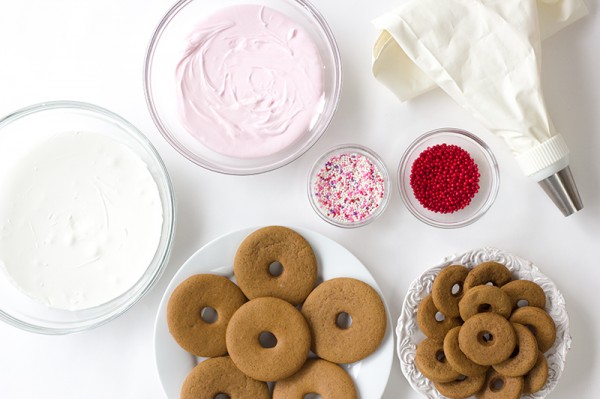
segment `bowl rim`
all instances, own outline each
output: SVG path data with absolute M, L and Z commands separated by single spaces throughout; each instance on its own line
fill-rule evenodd
M 450 229 L 464 227 L 473 223 L 482 217 L 489 209 L 494 202 L 498 194 L 500 183 L 500 177 L 498 164 L 496 158 L 488 145 L 478 136 L 466 130 L 450 127 L 431 130 L 418 136 L 407 148 L 403 154 L 398 166 L 396 179 L 398 184 L 398 189 L 403 202 L 408 210 L 418 219 L 430 226 L 439 228 Z M 490 171 L 491 186 L 487 197 L 480 208 L 476 213 L 458 221 L 454 222 L 437 221 L 420 212 L 412 203 L 409 197 L 410 194 L 404 186 L 404 176 L 410 167 L 408 163 L 410 157 L 414 152 L 417 147 L 427 140 L 444 133 L 456 136 L 471 142 L 480 149 L 484 156 Z
M 368 147 L 359 144 L 349 143 L 334 146 L 325 151 L 313 164 L 309 172 L 307 182 L 307 193 L 311 207 L 320 218 L 329 223 L 338 227 L 351 229 L 364 226 L 371 223 L 379 218 L 384 212 L 388 205 L 391 195 L 391 181 L 389 173 L 382 158 L 378 154 Z M 347 151 L 356 152 L 366 157 L 378 168 L 382 175 L 384 180 L 384 196 L 382 200 L 375 211 L 365 219 L 355 222 L 341 222 L 328 217 L 321 211 L 314 198 L 312 190 L 314 179 L 318 171 L 323 164 L 334 155 Z
M 319 140 L 329 127 L 338 108 L 343 84 L 343 71 L 340 52 L 333 32 L 325 19 L 315 6 L 306 0 L 281 0 L 279 1 L 296 3 L 311 16 L 321 30 L 331 51 L 331 56 L 333 60 L 333 74 L 331 99 L 333 103 L 332 112 L 328 115 L 322 113 L 325 117 L 321 131 L 310 139 L 296 152 L 280 160 L 266 165 L 247 168 L 238 168 L 224 167 L 213 161 L 209 161 L 196 155 L 184 145 L 180 144 L 164 123 L 157 109 L 152 92 L 152 85 L 151 76 L 156 48 L 166 28 L 174 17 L 186 6 L 193 1 L 203 1 L 201 0 L 178 0 L 163 16 L 155 28 L 148 44 L 144 60 L 143 79 L 144 94 L 148 111 L 156 127 L 165 140 L 181 155 L 189 161 L 210 171 L 228 175 L 253 175 L 265 173 L 285 166 L 297 159 L 309 150 Z M 250 0 L 246 3 L 253 3 Z
M 162 275 L 168 263 L 172 249 L 175 230 L 176 214 L 176 206 L 174 190 L 170 176 L 162 158 L 152 143 L 140 130 L 127 120 L 119 115 L 107 109 L 97 105 L 81 101 L 63 100 L 55 100 L 38 103 L 20 108 L 0 118 L 0 135 L 3 128 L 27 116 L 40 112 L 62 109 L 66 110 L 70 109 L 84 111 L 101 116 L 122 126 L 121 130 L 147 150 L 154 162 L 154 166 L 159 174 L 150 172 L 154 180 L 160 179 L 164 181 L 166 198 L 162 200 L 163 222 L 160 241 L 153 259 L 140 277 L 127 291 L 105 303 L 88 308 L 75 311 L 80 313 L 103 307 L 107 307 L 106 312 L 81 319 L 76 317 L 74 321 L 58 322 L 49 322 L 55 326 L 43 326 L 28 322 L 5 312 L 0 307 L 0 320 L 26 331 L 49 335 L 63 335 L 93 329 L 109 322 L 126 312 L 150 291 Z M 140 283 L 146 276 L 149 269 L 152 264 L 156 264 L 155 270 L 149 275 L 149 279 L 144 284 Z M 121 301 L 136 288 L 136 294 L 116 307 L 114 305 Z M 72 312 L 67 309 L 63 312 Z

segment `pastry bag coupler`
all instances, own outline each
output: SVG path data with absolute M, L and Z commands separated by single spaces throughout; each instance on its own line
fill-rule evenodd
M 382 32 L 374 47 L 373 73 L 402 100 L 416 96 L 436 85 L 441 88 L 496 135 L 504 139 L 525 174 L 537 181 L 566 216 L 582 208 L 581 200 L 569 167 L 569 151 L 562 135 L 556 132 L 546 110 L 540 83 L 541 39 L 587 13 L 582 0 L 411 0 L 372 21 Z

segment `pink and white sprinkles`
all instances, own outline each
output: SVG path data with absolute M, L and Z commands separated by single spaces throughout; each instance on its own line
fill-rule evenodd
M 385 194 L 385 181 L 383 175 L 377 166 L 367 156 L 354 152 L 332 156 L 319 171 L 314 179 L 313 192 L 317 205 L 328 218 L 339 223 L 355 223 L 363 221 L 371 216 L 381 204 Z

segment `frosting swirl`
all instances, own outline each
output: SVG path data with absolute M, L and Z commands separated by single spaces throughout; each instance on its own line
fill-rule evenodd
M 189 44 L 176 70 L 181 117 L 185 128 L 195 137 L 212 150 L 228 156 L 243 158 L 263 157 L 278 152 L 292 143 L 309 130 L 319 114 L 323 96 L 323 64 L 317 47 L 304 29 L 285 15 L 267 7 L 255 5 L 238 5 L 223 8 L 199 24 L 189 37 Z

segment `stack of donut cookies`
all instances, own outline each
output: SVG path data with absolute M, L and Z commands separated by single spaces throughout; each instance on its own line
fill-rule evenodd
M 236 284 L 226 277 L 209 274 L 193 275 L 177 286 L 170 297 L 167 307 L 167 320 L 170 333 L 181 347 L 195 356 L 209 358 L 198 363 L 185 379 L 181 391 L 181 399 L 203 398 L 256 399 L 303 399 L 306 395 L 315 394 L 328 399 L 357 399 L 357 393 L 352 379 L 340 365 L 360 361 L 375 351 L 383 339 L 387 322 L 384 304 L 375 290 L 364 282 L 350 278 L 336 278 L 317 284 L 318 273 L 316 256 L 308 242 L 294 230 L 279 226 L 269 226 L 255 231 L 245 238 L 238 248 L 233 261 Z M 340 316 L 345 316 L 352 324 L 340 324 Z M 266 382 L 272 383 L 272 390 Z
M 506 399 L 519 398 L 524 394 L 535 393 L 543 388 L 548 378 L 548 366 L 544 353 L 552 347 L 556 338 L 556 328 L 553 320 L 544 309 L 546 304 L 546 297 L 542 288 L 534 282 L 526 280 L 513 280 L 511 272 L 502 264 L 495 262 L 484 262 L 471 269 L 461 265 L 451 265 L 443 269 L 433 281 L 432 292 L 423 299 L 417 308 L 417 321 L 420 329 L 427 337 L 417 345 L 415 365 L 425 377 L 431 380 L 438 391 L 447 398 L 462 399 L 474 396 L 479 399 Z

